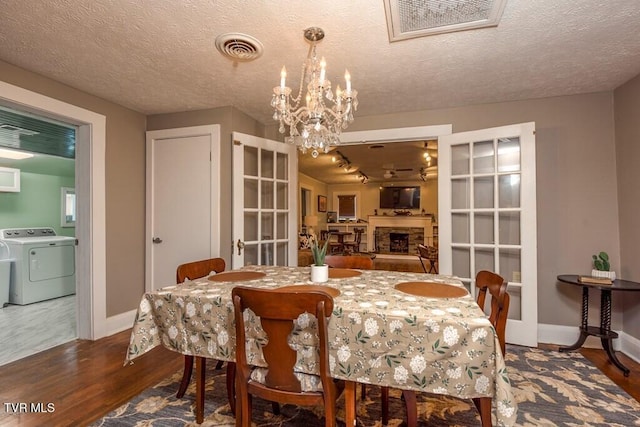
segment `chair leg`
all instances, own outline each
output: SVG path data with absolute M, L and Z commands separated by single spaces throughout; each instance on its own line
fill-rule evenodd
M 434 272 L 432 273 L 438 274 L 438 270 L 434 261 L 430 260 L 429 259 L 430 264 L 429 273 Z
M 419 257 L 420 262 L 422 266 L 424 273 L 430 273 L 427 270 L 421 257 Z
M 278 402 L 272 402 L 272 411 L 274 415 L 280 415 L 280 406 Z
M 231 412 L 236 416 L 236 393 L 235 384 L 236 380 L 235 378 L 236 366 L 235 362 L 227 362 L 226 380 L 226 384 L 228 399 L 230 406 Z
M 381 415 L 382 421 L 382 425 L 386 426 L 387 424 L 388 426 L 389 416 L 389 387 L 381 387 L 381 399 L 382 417 Z
M 407 427 L 417 427 L 417 397 L 415 391 L 403 390 L 402 392 L 405 402 L 407 414 Z
M 196 412 L 196 421 L 199 425 L 203 422 L 204 412 L 205 379 L 206 363 L 206 358 L 198 356 L 195 361 L 196 367 Z
M 477 409 L 480 414 L 481 420 L 481 425 L 484 427 L 492 427 L 491 416 L 491 398 L 487 397 L 482 398 L 474 398 L 472 399 Z
M 184 358 L 184 370 L 181 382 L 178 390 L 176 396 L 178 398 L 182 398 L 187 390 L 192 374 L 193 369 L 194 357 L 193 356 L 185 355 Z
M 366 398 L 366 384 L 362 383 L 361 386 L 361 400 L 363 400 L 363 402 Z
M 215 369 L 218 370 L 220 370 L 222 367 L 224 363 L 222 360 L 219 360 L 216 365 Z

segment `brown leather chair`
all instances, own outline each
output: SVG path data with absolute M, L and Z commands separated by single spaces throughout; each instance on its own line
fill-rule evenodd
M 328 267 L 337 268 L 365 269 L 369 270 L 373 269 L 373 261 L 370 256 L 350 255 L 327 255 L 325 258 L 325 263 L 330 266 Z
M 418 257 L 425 273 L 433 273 L 438 274 L 438 271 L 436 263 L 438 262 L 438 248 L 434 246 L 426 246 L 422 244 L 418 244 Z M 429 268 L 428 271 L 423 261 L 423 260 L 429 264 Z
M 333 309 L 333 300 L 331 296 L 321 291 L 297 291 L 272 289 L 268 290 L 237 286 L 232 291 L 236 330 L 236 385 L 239 426 L 251 426 L 252 396 L 257 396 L 270 401 L 298 405 L 323 405 L 325 412 L 325 426 L 336 426 L 336 401 L 339 395 L 339 387 L 330 376 L 327 325 Z M 309 375 L 301 380 L 294 371 L 298 353 L 289 346 L 288 340 L 293 328 L 293 321 L 305 312 L 314 314 L 318 320 L 319 376 Z M 256 368 L 250 365 L 246 356 L 246 341 L 244 311 L 249 308 L 260 320 L 261 326 L 269 339 L 262 349 L 268 368 Z
M 186 279 L 193 280 L 207 276 L 212 272 L 219 273 L 224 271 L 226 267 L 224 259 L 220 258 L 211 258 L 187 263 L 179 265 L 176 272 L 176 284 L 184 283 Z M 176 397 L 182 398 L 187 390 L 192 375 L 194 360 L 194 356 L 186 355 L 184 357 L 185 364 L 183 375 Z M 233 397 L 233 391 L 228 387 L 233 387 L 232 378 L 227 381 L 228 392 L 230 397 L 230 404 L 233 412 L 235 404 Z M 215 369 L 220 369 L 222 365 L 223 361 L 219 361 Z M 233 370 L 233 366 L 228 366 L 228 370 Z
M 487 291 L 491 294 L 491 307 L 489 315 L 489 320 L 494 327 L 500 343 L 502 353 L 504 356 L 506 346 L 505 335 L 510 299 L 507 289 L 508 284 L 499 274 L 484 270 L 477 273 L 476 278 L 476 287 L 478 291 L 477 300 L 478 305 L 484 310 Z M 407 427 L 413 427 L 417 426 L 417 400 L 415 391 L 403 390 L 402 394 L 405 400 L 407 411 Z M 483 426 L 491 426 L 491 398 L 473 398 L 472 400 L 480 413 Z M 388 423 L 388 388 L 382 388 L 382 422 L 384 426 Z
M 362 234 L 364 233 L 364 228 L 354 228 L 353 231 L 354 235 L 354 239 L 351 241 L 345 241 L 343 245 L 345 252 L 355 253 L 360 252 L 360 246 L 362 238 Z

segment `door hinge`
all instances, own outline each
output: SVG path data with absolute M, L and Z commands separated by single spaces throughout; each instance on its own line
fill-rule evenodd
M 242 145 L 241 141 L 237 140 L 234 140 L 233 143 L 235 145 Z

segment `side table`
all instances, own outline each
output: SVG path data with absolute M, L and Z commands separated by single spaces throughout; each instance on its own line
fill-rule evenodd
M 616 356 L 612 344 L 612 340 L 618 337 L 617 333 L 611 330 L 611 297 L 612 291 L 640 291 L 640 283 L 626 280 L 617 279 L 610 285 L 579 282 L 579 275 L 560 275 L 556 277 L 558 281 L 582 287 L 582 297 L 581 318 L 580 335 L 577 341 L 571 346 L 560 347 L 558 351 L 572 351 L 581 347 L 589 335 L 600 337 L 602 345 L 608 356 L 610 361 L 624 373 L 624 376 L 629 376 L 630 370 L 622 364 Z M 595 288 L 601 290 L 600 323 L 600 327 L 588 326 L 589 288 Z

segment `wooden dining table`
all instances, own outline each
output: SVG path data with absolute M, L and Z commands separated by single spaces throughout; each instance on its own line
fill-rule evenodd
M 356 382 L 465 398 L 482 398 L 486 404 L 482 420 L 484 425 L 491 425 L 491 410 L 498 426 L 512 426 L 517 419 L 517 405 L 511 389 L 506 367 L 495 330 L 484 313 L 457 278 L 443 275 L 386 271 L 331 269 L 329 281 L 318 286 L 331 288 L 334 298 L 334 311 L 329 322 L 329 352 L 331 376 L 346 381 L 345 394 L 346 426 L 355 425 L 356 410 Z M 248 266 L 243 268 L 164 288 L 144 294 L 135 319 L 125 363 L 131 363 L 138 357 L 159 345 L 180 353 L 201 358 L 235 361 L 235 334 L 231 290 L 238 285 L 260 288 L 275 288 L 294 285 L 312 285 L 309 267 Z M 315 373 L 315 362 L 302 355 L 295 369 L 305 373 Z M 196 422 L 202 422 L 202 396 L 196 402 Z M 197 376 L 198 389 L 203 387 L 201 376 Z

